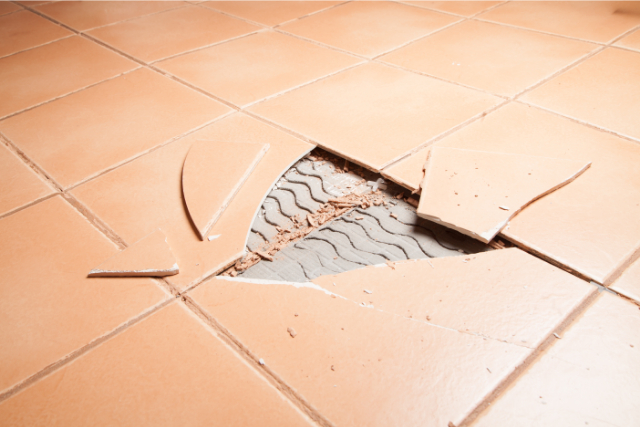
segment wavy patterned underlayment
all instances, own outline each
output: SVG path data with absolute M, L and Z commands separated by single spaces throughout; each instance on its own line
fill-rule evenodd
M 476 253 L 490 250 L 489 246 L 449 229 L 418 217 L 413 206 L 393 196 L 406 190 L 391 183 L 387 183 L 388 188 L 380 190 L 387 196 L 388 206 L 373 206 L 366 209 L 358 208 L 325 224 L 302 239 L 291 244 L 276 254 L 273 261 L 261 261 L 239 274 L 239 277 L 304 282 L 326 274 L 333 274 L 391 261 L 431 258 Z M 302 160 L 288 170 L 268 195 L 252 225 L 247 244 L 248 251 L 258 250 L 278 234 L 276 227 L 289 228 L 293 225 L 291 218 L 296 215 L 305 218 L 308 213 L 313 213 L 331 198 L 351 193 L 361 194 L 371 190 L 370 186 L 361 183 L 363 178 L 354 172 L 339 173 L 331 162 L 325 160 L 313 161 L 307 158 Z M 380 176 L 367 172 L 364 178 L 374 182 Z

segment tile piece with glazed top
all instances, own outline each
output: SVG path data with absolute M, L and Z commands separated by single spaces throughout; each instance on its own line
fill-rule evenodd
M 535 156 L 467 150 L 437 146 L 432 149 L 425 168 L 425 176 L 422 186 L 418 215 L 423 218 L 440 223 L 486 243 L 492 240 L 495 236 L 516 214 L 534 201 L 574 180 L 590 166 L 591 162 Z
M 89 277 L 114 277 L 139 276 L 160 277 L 174 275 L 179 273 L 179 268 L 173 255 L 164 233 L 159 229 L 152 233 L 109 259 L 90 271 Z
M 196 227 L 203 241 L 212 228 L 265 154 L 269 148 L 269 144 L 222 142 L 203 140 L 197 142 L 192 145 L 183 166 L 182 179 L 182 190 L 191 220 Z

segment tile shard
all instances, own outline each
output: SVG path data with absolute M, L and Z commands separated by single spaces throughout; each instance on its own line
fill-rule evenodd
M 179 267 L 173 254 L 168 244 L 166 236 L 160 229 L 156 230 L 131 246 L 118 253 L 90 271 L 87 277 L 126 277 L 137 276 L 160 277 L 175 275 L 179 273 Z
M 269 148 L 269 144 L 222 142 L 217 142 L 202 140 L 193 144 L 185 160 L 182 175 L 182 189 L 184 198 L 191 220 L 200 234 L 200 238 L 204 240 L 222 214 Z
M 488 243 L 506 226 L 509 221 L 523 209 L 536 200 L 571 182 L 591 166 L 591 162 L 538 156 L 490 152 L 444 147 L 433 147 L 427 164 L 418 211 L 420 217 L 443 224 L 469 236 Z M 509 208 L 502 203 L 509 202 Z

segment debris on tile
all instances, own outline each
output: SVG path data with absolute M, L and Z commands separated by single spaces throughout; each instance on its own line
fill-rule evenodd
M 367 181 L 367 185 L 371 187 L 373 192 L 377 191 L 379 188 L 383 190 L 387 189 L 387 185 L 385 182 L 383 178 L 378 178 L 375 182 L 371 181 Z
M 560 339 L 560 336 L 556 333 L 554 332 L 553 334 L 555 338 Z
M 265 363 L 263 359 L 261 357 L 259 360 L 259 364 L 261 365 L 265 365 Z
M 208 240 L 211 241 L 212 241 L 220 237 L 221 236 L 219 233 L 218 235 L 214 235 L 208 236 Z
M 369 290 L 365 289 L 363 291 L 368 294 L 372 294 L 373 292 Z
M 536 200 L 571 182 L 590 166 L 589 162 L 546 157 L 470 150 L 436 146 L 432 150 L 426 169 L 418 211 L 419 216 L 452 228 L 462 233 L 487 243 L 491 241 L 517 213 Z M 506 200 L 516 209 L 511 209 L 503 204 Z
M 182 188 L 185 201 L 190 216 L 203 241 L 227 207 L 269 148 L 269 144 L 223 142 L 200 140 L 193 144 L 184 163 L 182 178 Z
M 294 338 L 295 338 L 297 334 L 297 333 L 293 328 L 289 327 L 288 329 L 287 327 L 287 331 L 293 339 Z
M 179 268 L 175 258 L 170 248 L 165 235 L 159 228 L 153 232 L 137 242 L 117 254 L 90 271 L 88 277 L 119 277 L 136 276 L 161 277 L 175 275 L 179 273 Z

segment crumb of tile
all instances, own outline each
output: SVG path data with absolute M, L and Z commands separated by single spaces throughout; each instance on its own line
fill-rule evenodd
M 372 294 L 372 291 L 365 289 L 363 291 L 368 294 Z
M 294 313 L 294 316 L 297 317 L 298 317 L 298 313 Z
M 288 329 L 287 327 L 287 331 L 292 338 L 295 338 L 297 334 L 297 333 L 293 328 L 289 327 Z
M 211 241 L 216 239 L 220 237 L 222 235 L 211 235 L 213 236 L 208 236 L 208 240 Z
M 558 339 L 560 339 L 560 336 L 556 333 L 554 331 L 553 335 Z
M 265 365 L 265 363 L 263 359 L 261 357 L 259 360 L 259 364 L 261 365 Z
M 333 371 L 335 371 L 334 364 L 333 366 L 332 364 L 330 369 Z
M 507 210 L 508 212 L 509 208 L 510 207 L 503 206 L 499 206 L 499 208 L 503 210 Z

